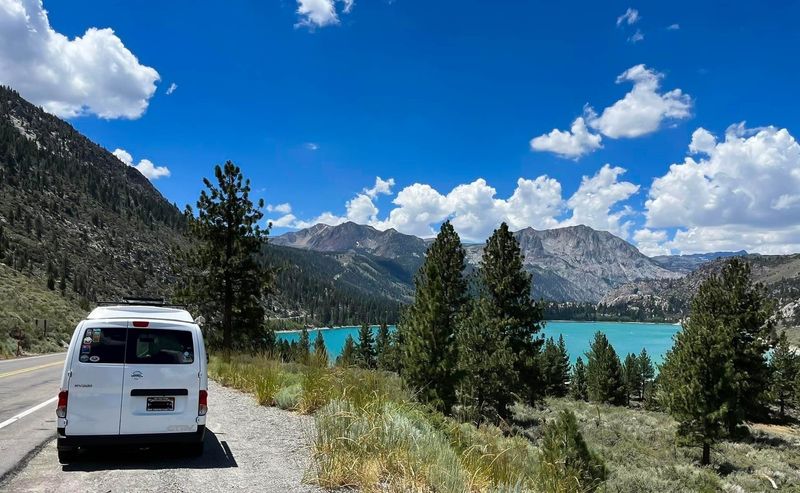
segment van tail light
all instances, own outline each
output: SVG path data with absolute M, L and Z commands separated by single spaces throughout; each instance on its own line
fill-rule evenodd
M 56 414 L 58 418 L 66 418 L 67 413 L 68 391 L 60 391 L 58 395 L 58 400 L 57 405 Z
M 202 416 L 206 415 L 208 409 L 207 400 L 208 394 L 206 390 L 200 390 L 199 393 L 198 416 Z

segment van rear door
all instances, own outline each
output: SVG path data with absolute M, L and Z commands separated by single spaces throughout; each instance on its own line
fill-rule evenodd
M 72 351 L 68 386 L 69 400 L 65 432 L 68 436 L 79 435 L 115 435 L 119 433 L 127 322 L 92 320 L 84 323 L 76 342 L 80 345 Z
M 120 434 L 146 434 L 192 432 L 197 431 L 197 423 L 200 382 L 200 370 L 198 342 L 191 325 L 172 322 L 151 321 L 129 322 L 125 367 L 123 379 Z

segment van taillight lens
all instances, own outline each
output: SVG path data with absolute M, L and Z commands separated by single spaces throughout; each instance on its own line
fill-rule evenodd
M 58 400 L 56 412 L 58 418 L 66 418 L 67 413 L 68 391 L 60 391 L 58 395 Z
M 199 395 L 198 416 L 202 416 L 206 415 L 208 409 L 207 400 L 208 394 L 206 390 L 199 390 Z

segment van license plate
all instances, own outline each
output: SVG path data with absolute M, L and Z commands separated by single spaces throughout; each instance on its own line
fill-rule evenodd
M 147 402 L 146 411 L 173 411 L 175 398 L 173 397 L 148 397 Z

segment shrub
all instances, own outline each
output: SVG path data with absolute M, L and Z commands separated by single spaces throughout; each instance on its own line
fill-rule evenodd
M 298 408 L 301 402 L 303 391 L 302 384 L 295 384 L 290 386 L 281 388 L 275 395 L 274 399 L 276 406 L 282 409 L 294 410 Z
M 579 430 L 575 415 L 570 411 L 564 410 L 559 415 L 555 422 L 548 424 L 545 430 L 541 445 L 541 453 L 538 477 L 538 483 L 546 492 L 583 492 L 594 491 L 606 479 L 607 471 L 603 462 L 599 457 L 589 450 Z

